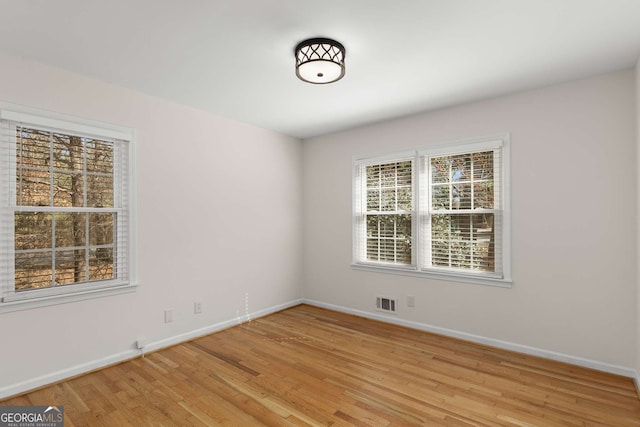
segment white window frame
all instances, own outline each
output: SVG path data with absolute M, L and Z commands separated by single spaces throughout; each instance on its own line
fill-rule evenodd
M 126 247 L 119 246 L 127 255 L 127 274 L 111 280 L 75 284 L 16 292 L 14 286 L 14 265 L 15 261 L 13 249 L 15 235 L 13 221 L 16 208 L 15 192 L 16 172 L 16 153 L 12 143 L 8 146 L 0 145 L 0 245 L 0 262 L 5 272 L 0 273 L 0 313 L 9 312 L 131 292 L 135 291 L 137 284 L 136 254 L 135 173 L 135 131 L 131 128 L 113 125 L 32 108 L 0 102 L 0 121 L 3 125 L 2 133 L 8 131 L 9 138 L 15 138 L 15 129 L 6 129 L 7 122 L 19 123 L 23 126 L 39 129 L 49 129 L 71 134 L 107 139 L 115 139 L 127 142 L 128 156 L 126 175 L 128 192 L 126 216 L 119 223 L 123 224 L 127 239 Z
M 406 151 L 373 156 L 357 157 L 353 159 L 353 168 L 352 259 L 352 269 L 467 283 L 504 287 L 512 287 L 511 264 L 511 219 L 510 196 L 510 134 L 506 134 L 439 143 Z M 422 159 L 432 157 L 486 151 L 499 149 L 499 176 L 495 185 L 498 185 L 501 199 L 501 207 L 496 208 L 502 222 L 501 237 L 501 257 L 496 256 L 496 263 L 501 267 L 501 271 L 495 273 L 432 268 L 425 264 L 430 246 L 430 225 L 429 210 L 430 174 Z M 414 189 L 412 220 L 412 265 L 393 265 L 366 260 L 366 232 L 363 218 L 366 200 L 366 180 L 361 174 L 366 166 L 388 162 L 408 160 L 414 159 L 413 181 Z

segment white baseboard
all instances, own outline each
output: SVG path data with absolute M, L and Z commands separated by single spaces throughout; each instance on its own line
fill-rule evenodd
M 144 346 L 141 353 L 144 354 L 175 345 L 180 343 L 189 341 L 199 337 L 223 330 L 246 322 L 252 319 L 260 318 L 273 313 L 301 304 L 302 300 L 298 299 L 274 306 L 235 318 L 202 328 L 194 330 L 158 341 L 152 342 Z
M 303 303 L 336 311 L 384 322 L 451 337 L 498 348 L 554 360 L 632 378 L 636 380 L 636 385 L 640 387 L 640 378 L 635 369 L 610 364 L 593 360 L 551 351 L 472 334 L 426 324 L 368 312 L 308 299 L 302 299 Z
M 134 358 L 139 355 L 139 351 L 133 349 L 118 353 L 99 359 L 64 369 L 37 377 L 26 380 L 18 383 L 0 387 L 0 399 L 2 399 L 21 394 L 25 392 L 39 388 L 46 385 L 55 383 L 78 375 L 92 371 L 127 360 Z
M 243 323 L 252 319 L 258 318 L 301 304 L 303 300 L 294 300 L 288 302 L 251 313 L 229 320 L 150 343 L 141 350 L 131 349 L 88 362 L 13 384 L 0 387 L 0 400 L 14 396 L 79 375 L 132 359 L 144 354 L 187 341 Z

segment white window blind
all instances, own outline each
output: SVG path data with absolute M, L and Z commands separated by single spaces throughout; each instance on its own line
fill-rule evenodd
M 130 247 L 129 182 L 129 140 L 120 138 L 128 134 L 98 127 L 2 110 L 0 117 L 0 205 L 2 212 L 0 227 L 0 262 L 3 267 L 0 279 L 3 302 L 124 285 L 129 282 Z
M 485 280 L 510 282 L 508 200 L 508 163 L 504 153 L 508 151 L 508 136 L 503 137 L 459 142 L 413 151 L 409 157 L 406 152 L 377 158 L 360 159 L 354 162 L 354 229 L 353 266 L 394 272 L 467 278 L 463 281 Z

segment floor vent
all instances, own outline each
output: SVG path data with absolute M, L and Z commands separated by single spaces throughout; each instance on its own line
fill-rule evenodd
M 397 311 L 397 299 L 390 298 L 386 297 L 376 297 L 376 306 L 377 310 L 394 313 L 398 312 Z

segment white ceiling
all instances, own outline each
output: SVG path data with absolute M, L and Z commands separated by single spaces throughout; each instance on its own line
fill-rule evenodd
M 0 51 L 15 55 L 301 138 L 327 133 L 376 121 L 632 67 L 640 56 L 640 0 L 260 0 L 0 0 Z M 334 38 L 345 45 L 347 74 L 343 80 L 330 85 L 313 85 L 301 82 L 295 77 L 293 49 L 300 40 L 320 36 Z

